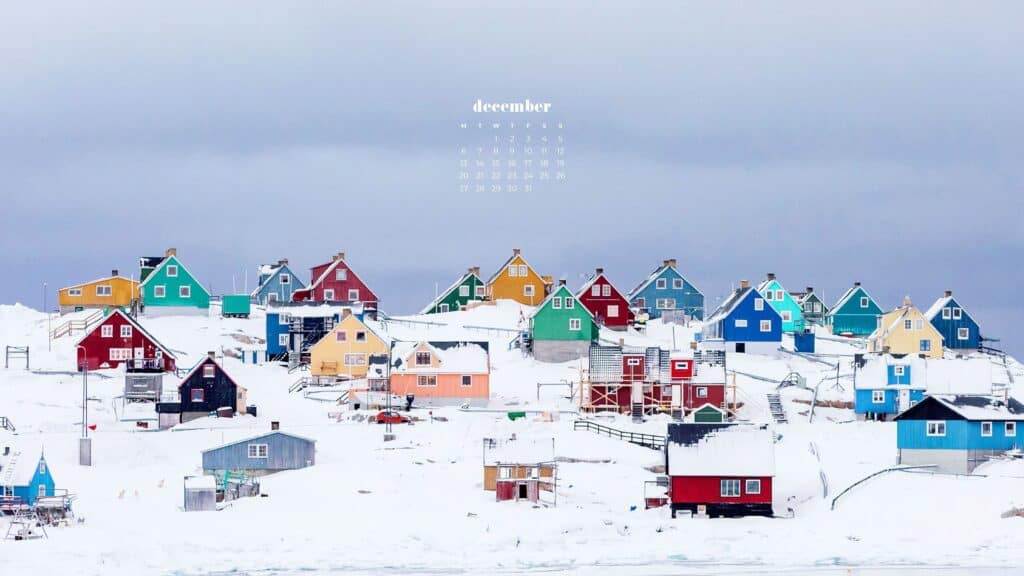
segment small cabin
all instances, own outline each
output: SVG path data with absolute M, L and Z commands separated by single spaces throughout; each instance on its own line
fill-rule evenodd
M 530 439 L 520 439 L 514 437 L 506 439 L 485 438 L 483 442 L 484 458 L 483 466 L 484 474 L 483 488 L 487 491 L 494 491 L 496 501 L 524 501 L 554 506 L 557 481 L 557 466 L 554 455 L 554 438 Z
M 202 466 L 205 474 L 219 475 L 228 472 L 243 472 L 251 476 L 260 476 L 287 470 L 295 470 L 315 465 L 315 440 L 281 431 L 276 428 L 267 433 L 228 443 L 202 452 Z
M 183 484 L 183 508 L 185 512 L 196 511 L 217 511 L 216 480 L 213 476 L 205 475 L 198 475 L 196 476 L 185 476 Z

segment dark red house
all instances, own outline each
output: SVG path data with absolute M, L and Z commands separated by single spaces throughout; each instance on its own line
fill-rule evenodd
M 129 370 L 152 371 L 175 371 L 176 359 L 174 355 L 150 334 L 133 318 L 120 309 L 116 309 L 89 332 L 76 345 L 77 369 L 82 371 L 83 363 L 88 370 L 116 368 L 127 363 Z
M 712 362 L 698 362 L 691 352 L 672 352 L 670 359 L 670 374 L 673 384 L 681 383 L 682 406 L 688 412 L 699 408 L 705 404 L 710 404 L 722 410 L 726 409 L 725 399 L 726 373 L 724 364 Z
M 674 518 L 679 510 L 714 517 L 773 516 L 772 500 L 774 469 L 774 434 L 767 425 L 725 423 L 669 423 L 665 453 L 668 480 L 668 500 Z
M 614 287 L 604 274 L 603 268 L 597 268 L 593 277 L 577 292 L 577 297 L 594 317 L 598 324 L 617 330 L 625 330 L 634 321 L 634 314 L 630 308 L 628 300 Z
M 377 310 L 378 297 L 361 279 L 345 261 L 345 252 L 339 252 L 328 262 L 311 268 L 311 283 L 307 288 L 295 291 L 292 298 L 294 302 L 341 303 L 361 303 L 367 313 Z

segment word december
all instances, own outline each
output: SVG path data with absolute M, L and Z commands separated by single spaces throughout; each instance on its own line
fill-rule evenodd
M 484 103 L 479 98 L 473 105 L 473 111 L 478 113 L 485 112 L 511 112 L 515 113 L 532 112 L 548 112 L 553 104 L 549 103 L 533 103 L 528 99 L 523 102 L 511 103 Z

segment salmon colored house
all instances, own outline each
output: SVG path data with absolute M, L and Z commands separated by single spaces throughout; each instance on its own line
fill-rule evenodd
M 386 358 L 389 352 L 389 345 L 388 341 L 345 309 L 337 325 L 311 348 L 310 371 L 314 377 L 339 377 L 349 379 L 360 379 L 366 377 L 372 356 L 382 356 Z
M 521 255 L 520 250 L 516 248 L 511 256 L 506 262 L 487 282 L 487 293 L 491 300 L 507 299 L 516 301 L 526 305 L 535 306 L 541 303 L 546 297 L 549 289 L 553 282 L 551 276 L 541 276 L 529 265 Z
M 59 308 L 61 314 L 96 308 L 130 307 L 137 296 L 139 283 L 130 279 L 121 277 L 116 269 L 111 271 L 111 276 L 85 283 L 60 289 L 58 294 Z
M 400 396 L 413 395 L 418 406 L 460 405 L 485 406 L 489 399 L 489 379 L 490 371 L 488 342 L 449 342 L 401 342 L 396 344 L 391 354 L 391 393 Z

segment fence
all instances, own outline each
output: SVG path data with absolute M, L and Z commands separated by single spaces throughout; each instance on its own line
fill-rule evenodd
M 621 440 L 656 450 L 663 450 L 666 444 L 666 437 L 662 436 L 629 431 L 625 431 L 617 429 L 588 420 L 578 420 L 574 422 L 574 430 L 584 430 L 589 431 L 612 438 Z

